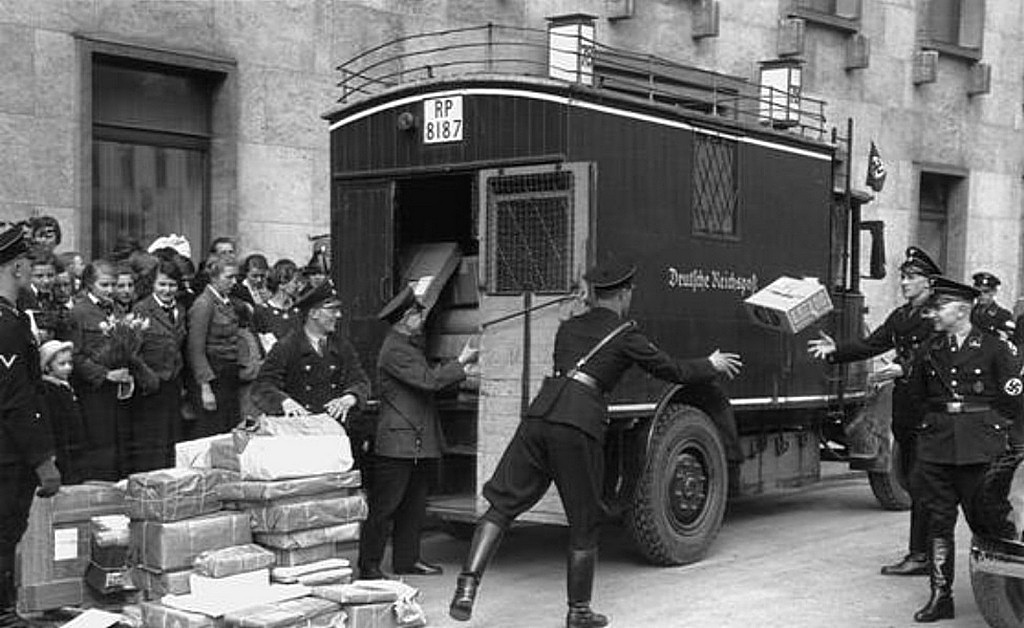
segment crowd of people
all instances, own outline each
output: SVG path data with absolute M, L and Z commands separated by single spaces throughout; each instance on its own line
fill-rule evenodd
M 199 263 L 194 262 L 190 244 L 181 236 L 160 237 L 145 247 L 134 238 L 119 237 L 113 249 L 88 261 L 75 251 L 54 253 L 61 242 L 60 224 L 46 215 L 23 223 L 30 240 L 31 285 L 18 293 L 17 308 L 28 315 L 39 346 L 46 395 L 45 403 L 57 450 L 57 465 L 66 484 L 90 480 L 117 480 L 129 474 L 172 466 L 175 442 L 227 432 L 243 418 L 263 412 L 249 392 L 272 345 L 302 325 L 297 299 L 327 280 L 327 253 L 319 249 L 303 267 L 287 258 L 270 263 L 264 254 L 252 253 L 239 260 L 233 239 L 217 237 Z

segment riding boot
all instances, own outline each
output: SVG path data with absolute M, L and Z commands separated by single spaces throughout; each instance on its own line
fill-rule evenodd
M 598 628 L 608 625 L 609 621 L 606 616 L 592 611 L 590 605 L 594 575 L 597 559 L 597 548 L 583 550 L 570 550 L 568 555 L 567 576 L 567 595 L 569 608 L 566 621 L 566 628 Z
M 952 590 L 954 575 L 954 560 L 955 548 L 952 538 L 934 538 L 931 543 L 931 596 L 925 606 L 915 613 L 914 618 L 916 622 L 927 623 L 954 618 L 955 612 Z
M 14 578 L 14 555 L 2 554 L 0 558 L 0 628 L 28 628 L 29 624 L 16 613 L 16 588 Z
M 467 557 L 462 570 L 457 579 L 456 589 L 450 605 L 449 613 L 452 618 L 461 621 L 469 621 L 481 578 L 498 546 L 504 533 L 504 528 L 493 522 L 482 518 L 476 528 Z

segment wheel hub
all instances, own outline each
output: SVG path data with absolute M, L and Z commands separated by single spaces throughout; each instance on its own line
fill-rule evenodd
M 685 526 L 693 524 L 702 514 L 708 499 L 708 475 L 703 459 L 699 454 L 689 451 L 683 451 L 677 458 L 669 488 L 669 497 L 672 515 L 678 523 Z

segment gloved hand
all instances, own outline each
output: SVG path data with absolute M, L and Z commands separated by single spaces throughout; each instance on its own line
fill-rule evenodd
M 35 469 L 40 485 L 36 492 L 36 496 L 47 498 L 54 496 L 59 491 L 61 484 L 61 475 L 55 464 L 55 460 L 51 457 L 38 465 Z

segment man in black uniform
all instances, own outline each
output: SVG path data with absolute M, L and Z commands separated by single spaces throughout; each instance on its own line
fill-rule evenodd
M 343 420 L 351 408 L 365 403 L 370 394 L 370 385 L 356 352 L 350 341 L 336 330 L 341 304 L 332 283 L 326 282 L 306 293 L 295 305 L 305 318 L 302 328 L 294 330 L 273 346 L 260 370 L 251 392 L 256 407 L 269 414 L 283 414 L 291 416 L 326 413 L 336 419 Z
M 900 284 L 905 303 L 890 313 L 883 323 L 866 338 L 837 346 L 833 339 L 822 332 L 820 338 L 809 341 L 809 352 L 816 357 L 824 358 L 830 363 L 845 363 L 870 358 L 895 348 L 896 355 L 893 362 L 875 373 L 878 381 L 895 380 L 892 396 L 892 431 L 899 448 L 899 467 L 904 478 L 911 477 L 916 459 L 916 449 L 914 427 L 914 409 L 910 404 L 907 383 L 914 356 L 923 343 L 933 335 L 933 322 L 925 314 L 925 305 L 930 295 L 929 278 L 940 274 L 940 269 L 923 250 L 910 246 L 906 251 L 906 259 L 900 267 L 901 277 Z M 926 575 L 928 571 L 928 550 L 926 513 L 910 486 L 912 505 L 910 521 L 909 551 L 898 563 L 882 566 L 881 573 L 885 575 Z
M 28 257 L 28 243 L 20 225 L 0 232 L 0 628 L 12 628 L 27 626 L 16 614 L 16 591 L 14 579 L 15 549 L 27 527 L 29 512 L 36 486 L 40 485 L 38 495 L 49 498 L 60 488 L 60 475 L 55 465 L 55 451 L 49 426 L 42 417 L 38 404 L 41 382 L 39 355 L 27 317 L 13 306 L 20 291 L 28 286 L 31 272 Z
M 993 274 L 984 271 L 975 273 L 972 277 L 974 288 L 978 291 L 979 295 L 971 312 L 971 323 L 976 327 L 986 332 L 997 335 L 1004 340 L 1015 338 L 1016 325 L 1012 313 L 995 302 L 995 298 L 1001 281 Z
M 920 418 L 917 428 L 918 461 L 911 481 L 929 516 L 931 598 L 914 616 L 916 622 L 932 622 L 955 617 L 952 590 L 954 571 L 954 533 L 958 505 L 963 505 L 969 526 L 975 528 L 970 505 L 991 460 L 1007 450 L 1009 426 L 1020 421 L 1022 384 L 1017 364 L 1007 342 L 984 332 L 971 324 L 971 303 L 978 293 L 977 289 L 937 276 L 933 281 L 933 313 L 936 335 L 923 346 L 911 371 L 909 393 Z
M 612 262 L 592 269 L 584 277 L 594 292 L 591 310 L 560 324 L 554 346 L 554 377 L 546 380 L 482 492 L 491 505 L 478 523 L 450 608 L 450 615 L 459 621 L 469 620 L 480 579 L 505 530 L 516 517 L 534 505 L 554 481 L 569 523 L 567 595 L 569 607 L 566 624 L 570 628 L 605 626 L 609 619 L 589 608 L 597 556 L 598 531 L 605 512 L 602 499 L 604 465 L 603 450 L 607 419 L 606 394 L 614 388 L 626 370 L 635 364 L 661 379 L 682 383 L 711 381 L 720 374 L 733 378 L 742 366 L 738 354 L 715 352 L 703 359 L 676 360 L 659 349 L 631 323 L 624 320 L 631 302 L 635 268 Z M 588 361 L 583 358 L 600 346 Z

